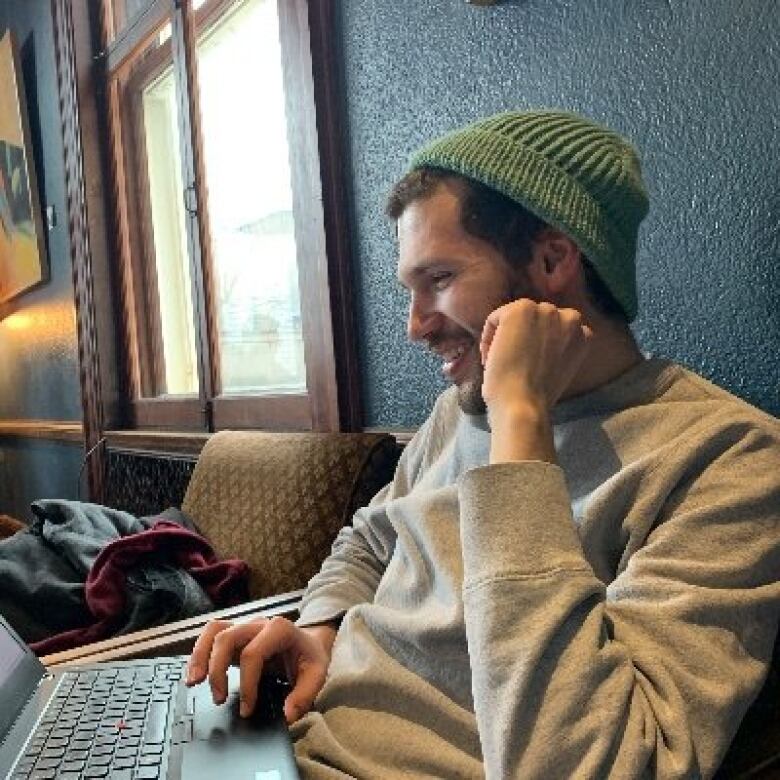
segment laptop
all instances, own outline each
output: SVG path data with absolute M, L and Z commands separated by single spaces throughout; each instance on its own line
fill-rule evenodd
M 161 779 L 170 780 L 298 780 L 299 776 L 282 709 L 287 683 L 272 677 L 262 679 L 255 716 L 245 719 L 238 715 L 238 669 L 229 669 L 229 697 L 223 705 L 214 705 L 207 683 L 189 689 L 183 683 L 186 657 L 161 658 L 75 666 L 49 671 L 0 615 L 0 778 L 19 780 L 66 780 L 104 778 L 111 780 Z

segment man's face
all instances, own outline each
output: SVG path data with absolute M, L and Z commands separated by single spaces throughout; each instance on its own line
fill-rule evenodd
M 413 341 L 421 341 L 442 358 L 444 376 L 458 386 L 459 405 L 467 414 L 478 414 L 486 411 L 481 392 L 483 377 L 479 346 L 483 325 L 490 312 L 518 297 L 530 297 L 529 283 L 521 271 L 513 270 L 498 249 L 465 231 L 460 224 L 461 207 L 453 184 L 445 183 L 439 186 L 430 197 L 412 202 L 404 211 L 398 221 L 399 258 L 398 279 L 411 295 L 407 336 Z

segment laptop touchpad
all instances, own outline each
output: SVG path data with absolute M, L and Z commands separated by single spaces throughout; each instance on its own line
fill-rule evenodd
M 238 670 L 231 668 L 229 676 L 229 692 L 227 701 L 221 705 L 214 705 L 208 684 L 201 684 L 187 692 L 187 710 L 192 716 L 191 739 L 182 745 L 182 780 L 247 778 L 245 780 L 297 780 L 298 776 L 290 738 L 285 721 L 268 697 L 267 690 L 260 692 L 257 714 L 249 718 L 240 718 L 239 713 Z

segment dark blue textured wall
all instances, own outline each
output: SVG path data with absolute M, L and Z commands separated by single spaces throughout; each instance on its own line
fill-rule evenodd
M 68 421 L 81 421 L 80 390 L 71 262 L 69 253 L 62 138 L 59 112 L 51 10 L 49 0 L 0 0 L 0 36 L 8 29 L 13 30 L 19 50 L 28 102 L 29 120 L 42 205 L 54 205 L 58 218 L 57 226 L 46 234 L 51 277 L 45 285 L 20 297 L 13 305 L 11 314 L 0 320 L 0 420 L 34 419 Z M 43 496 L 76 497 L 76 479 L 83 452 L 80 446 L 31 440 L 22 442 L 0 438 L 0 512 L 26 518 L 30 501 Z
M 0 449 L 0 511 L 26 522 L 33 518 L 29 508 L 31 501 L 42 498 L 61 498 L 87 500 L 86 478 L 80 468 L 83 451 L 80 447 L 64 442 L 28 439 L 4 440 Z
M 421 422 L 442 386 L 437 363 L 404 342 L 405 299 L 395 282 L 395 250 L 392 230 L 381 215 L 386 192 L 403 168 L 409 152 L 442 131 L 506 108 L 556 107 L 582 112 L 628 135 L 641 149 L 652 206 L 642 230 L 639 269 L 641 315 L 634 327 L 642 349 L 677 359 L 771 413 L 780 415 L 780 197 L 777 190 L 780 179 L 780 17 L 776 0 L 613 0 L 507 0 L 492 8 L 471 7 L 463 0 L 341 0 L 339 45 L 343 54 L 356 264 L 356 278 L 367 426 L 411 426 Z

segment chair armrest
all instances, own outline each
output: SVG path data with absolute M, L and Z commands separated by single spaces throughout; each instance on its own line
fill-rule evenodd
M 222 431 L 212 435 L 199 457 L 181 507 L 212 545 L 219 558 L 241 558 L 250 565 L 250 597 L 257 598 L 303 588 L 319 569 L 340 529 L 351 520 L 358 503 L 366 503 L 376 491 L 391 480 L 398 455 L 396 442 L 390 435 L 375 433 L 287 433 L 256 431 Z

